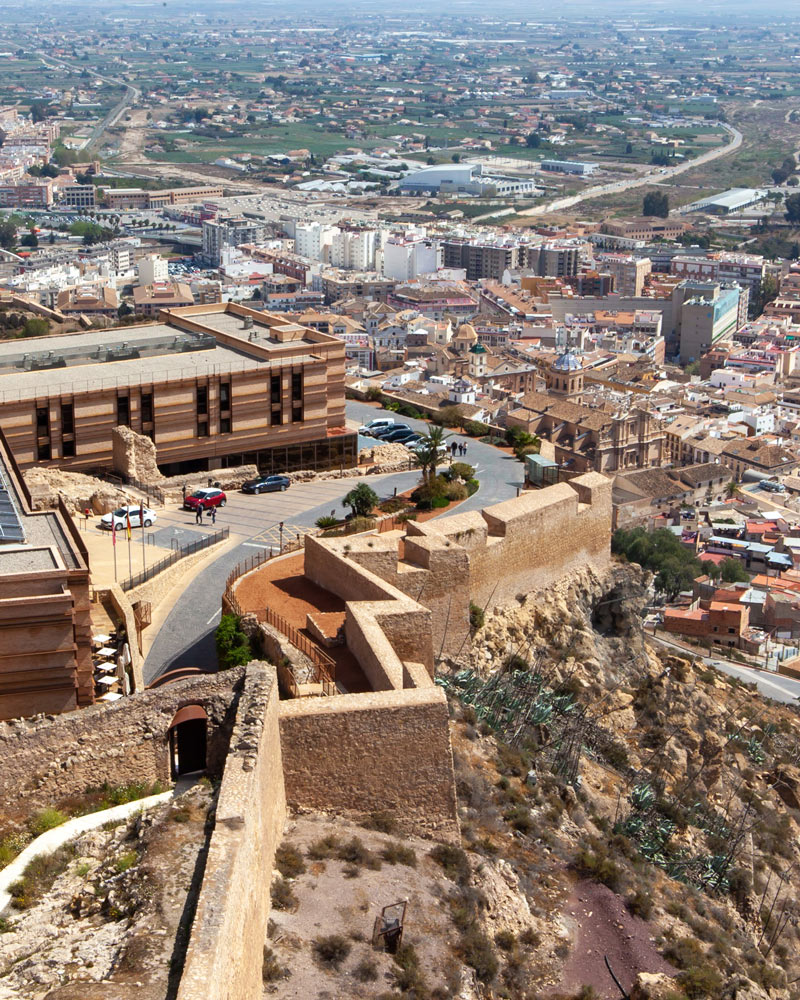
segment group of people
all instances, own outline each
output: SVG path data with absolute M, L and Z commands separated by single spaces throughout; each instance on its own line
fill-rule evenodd
M 202 524 L 203 520 L 204 508 L 199 503 L 195 509 L 196 513 L 196 524 Z M 217 510 L 216 506 L 212 506 L 206 509 L 212 524 L 215 524 L 216 520 L 216 514 Z
M 451 456 L 453 459 L 457 456 L 464 457 L 467 452 L 467 442 L 460 442 L 452 441 L 450 447 Z

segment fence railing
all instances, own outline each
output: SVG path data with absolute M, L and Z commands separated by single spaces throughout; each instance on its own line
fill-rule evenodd
M 230 529 L 226 527 L 181 546 L 176 544 L 170 553 L 146 569 L 119 582 L 123 591 L 134 589 L 182 559 L 212 546 L 228 538 Z
M 309 658 L 315 667 L 315 681 L 322 684 L 323 690 L 326 695 L 333 695 L 337 693 L 335 682 L 336 665 L 334 660 L 317 646 L 306 636 L 268 606 L 263 613 L 265 622 L 280 631 L 289 641 L 293 646 Z M 258 614 L 259 620 L 261 620 L 261 613 Z
M 166 504 L 166 496 L 160 488 L 151 484 L 144 483 L 132 477 L 126 477 L 125 484 L 131 486 L 162 505 Z

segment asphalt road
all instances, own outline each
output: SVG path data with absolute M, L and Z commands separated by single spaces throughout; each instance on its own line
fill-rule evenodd
M 316 519 L 325 514 L 344 515 L 348 511 L 340 501 L 354 484 L 352 479 L 295 484 L 285 492 L 252 496 L 231 492 L 225 507 L 219 510 L 215 525 L 206 518 L 202 526 L 196 526 L 194 514 L 175 508 L 159 510 L 154 532 L 157 543 L 168 547 L 172 539 L 184 543 L 197 534 L 226 526 L 239 543 L 224 553 L 190 581 L 164 622 L 148 653 L 143 670 L 145 683 L 149 683 L 173 666 L 194 666 L 206 669 L 216 669 L 214 631 L 219 620 L 221 598 L 228 575 L 236 565 L 259 550 L 279 549 L 281 535 L 278 522 L 284 521 L 283 539 L 287 541 L 312 529 Z M 462 460 L 474 465 L 481 485 L 479 491 L 458 507 L 458 511 L 478 509 L 515 496 L 522 483 L 522 466 L 511 456 L 461 435 L 453 434 L 454 440 L 467 442 L 468 452 Z M 412 471 L 376 477 L 368 481 L 382 498 L 410 488 L 419 480 L 419 471 Z M 359 424 L 385 412 L 367 404 L 347 402 L 347 417 Z M 425 422 L 395 418 L 420 429 L 426 428 Z
M 683 655 L 689 655 L 725 673 L 748 683 L 755 683 L 761 695 L 783 703 L 793 703 L 800 698 L 800 681 L 792 678 L 757 670 L 715 657 L 705 656 L 689 651 L 684 647 L 662 638 L 648 635 L 648 638 Z
M 538 215 L 570 208 L 584 201 L 647 185 L 657 184 L 723 156 L 729 155 L 742 145 L 742 133 L 732 126 L 722 125 L 731 137 L 730 142 L 723 146 L 712 149 L 695 158 L 678 164 L 672 167 L 660 168 L 635 177 L 589 187 L 579 194 L 559 198 L 533 207 L 518 213 L 522 215 Z

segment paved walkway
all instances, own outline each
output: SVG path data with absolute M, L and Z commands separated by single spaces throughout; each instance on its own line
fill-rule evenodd
M 171 667 L 186 666 L 215 671 L 217 665 L 214 632 L 220 616 L 220 602 L 228 574 L 242 561 L 260 549 L 278 548 L 280 535 L 279 520 L 284 520 L 284 541 L 312 530 L 317 517 L 331 513 L 342 518 L 348 511 L 340 501 L 356 482 L 351 479 L 296 484 L 286 492 L 247 497 L 231 494 L 227 505 L 218 517 L 217 527 L 227 524 L 240 543 L 229 548 L 190 581 L 166 617 L 147 654 L 143 668 L 144 683 L 150 683 Z M 463 435 L 447 431 L 454 440 L 467 443 L 467 454 L 462 460 L 474 465 L 480 484 L 479 491 L 454 509 L 454 513 L 479 509 L 515 496 L 523 481 L 523 467 L 513 456 Z M 371 477 L 368 483 L 383 497 L 409 489 L 419 481 L 420 472 L 414 471 Z M 347 418 L 358 426 L 386 411 L 362 402 L 347 401 Z M 192 515 L 175 511 L 159 513 L 159 525 L 179 531 L 188 525 Z M 428 428 L 425 421 L 403 418 L 393 414 L 397 420 L 420 430 Z
M 185 790 L 185 786 L 178 785 L 175 789 L 72 819 L 40 835 L 30 844 L 7 866 L 0 873 L 0 915 L 7 909 L 11 901 L 9 887 L 21 877 L 29 863 L 38 856 L 51 854 L 64 844 L 69 842 L 86 832 L 110 822 L 119 822 L 138 812 L 168 801 L 175 795 Z

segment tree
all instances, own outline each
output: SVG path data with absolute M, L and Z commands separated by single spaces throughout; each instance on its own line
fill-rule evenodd
M 731 480 L 725 485 L 725 491 L 726 495 L 730 500 L 737 496 L 740 492 L 739 484 L 735 480 Z
M 796 223 L 800 222 L 800 193 L 796 193 L 788 196 L 785 200 L 785 218 L 790 222 Z
M 134 312 L 133 308 L 126 302 L 122 302 L 119 306 L 117 312 L 118 318 L 122 319 L 130 315 Z
M 215 633 L 215 642 L 220 670 L 225 670 L 248 663 L 252 658 L 252 653 L 248 637 L 241 630 L 238 616 L 230 614 L 223 614 Z
M 632 154 L 633 150 L 632 143 L 627 141 L 625 149 L 626 156 Z
M 532 132 L 527 135 L 526 140 L 526 145 L 530 148 L 539 148 L 541 145 L 541 136 L 536 132 Z
M 37 124 L 45 120 L 47 116 L 48 104 L 46 101 L 40 100 L 34 100 L 30 107 L 31 119 L 34 124 Z
M 20 241 L 20 245 L 31 248 L 36 248 L 39 244 L 38 238 L 36 234 L 32 232 L 28 232 Z
M 454 153 L 451 158 L 453 163 L 459 163 L 461 159 L 461 157 L 459 153 Z
M 667 194 L 659 191 L 648 192 L 644 197 L 643 202 L 643 216 L 654 216 L 666 218 L 669 213 L 669 199 Z
M 423 435 L 414 453 L 417 464 L 421 467 L 424 480 L 436 477 L 436 468 L 440 458 L 440 448 L 446 439 L 442 426 L 429 424 L 427 432 Z
M 735 558 L 726 558 L 720 565 L 720 580 L 725 583 L 748 582 L 750 578 L 740 560 Z
M 350 507 L 354 517 L 364 517 L 368 516 L 379 502 L 379 498 L 373 489 L 367 483 L 361 483 L 347 493 L 342 502 L 345 506 Z
M 16 238 L 17 228 L 11 221 L 0 222 L 0 248 L 7 250 L 11 250 L 16 244 Z

